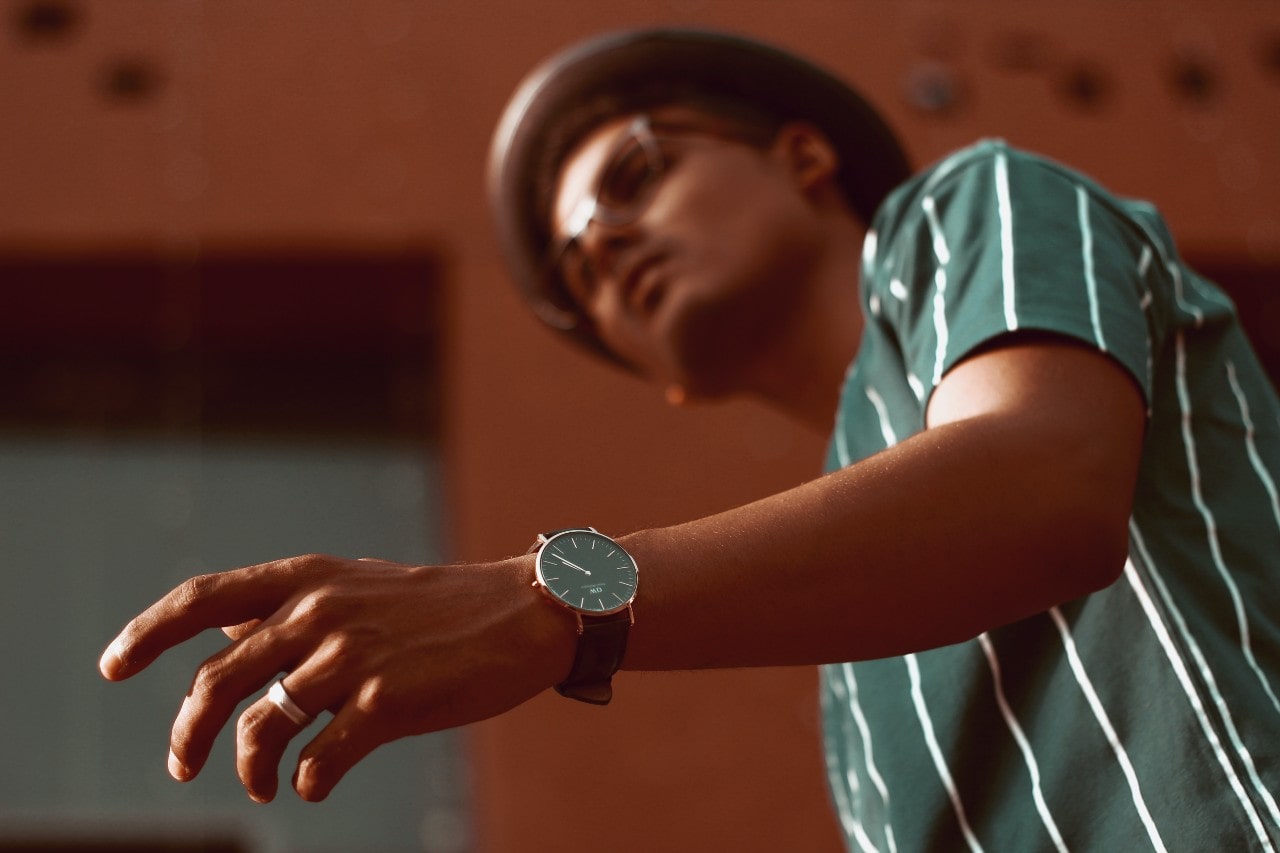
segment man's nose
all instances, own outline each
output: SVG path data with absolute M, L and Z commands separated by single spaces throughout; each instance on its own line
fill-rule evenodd
M 599 279 L 608 279 L 616 270 L 619 256 L 636 244 L 640 236 L 640 230 L 635 222 L 622 225 L 613 225 L 591 220 L 578 239 L 580 249 L 589 260 Z

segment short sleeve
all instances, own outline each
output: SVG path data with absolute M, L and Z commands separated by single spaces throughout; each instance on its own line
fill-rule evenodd
M 988 141 L 928 173 L 898 200 L 889 245 L 882 245 L 874 298 L 880 321 L 888 325 L 914 382 L 928 394 L 949 370 L 976 349 L 1007 333 L 1023 330 L 1048 331 L 1068 336 L 1111 355 L 1128 371 L 1150 400 L 1152 354 L 1158 346 L 1149 310 L 1152 300 L 1148 276 L 1159 274 L 1147 232 L 1126 213 L 1121 203 L 1082 175 L 997 142 Z

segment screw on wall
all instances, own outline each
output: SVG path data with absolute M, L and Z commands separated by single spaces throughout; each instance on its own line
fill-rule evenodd
M 1058 70 L 1054 83 L 1055 88 L 1061 97 L 1071 106 L 1082 112 L 1098 112 L 1105 108 L 1113 95 L 1115 87 L 1114 81 L 1109 73 L 1102 65 L 1086 60 L 1076 60 L 1065 64 Z
M 1259 63 L 1263 71 L 1276 81 L 1280 81 L 1280 31 L 1270 31 L 1261 35 L 1258 42 L 1257 55 Z
M 1195 53 L 1182 52 L 1175 55 L 1168 65 L 1167 81 L 1173 94 L 1178 101 L 1189 106 L 1204 107 L 1211 105 L 1218 97 L 1221 87 L 1219 75 L 1216 66 L 1208 57 Z
M 906 97 L 909 104 L 919 111 L 937 116 L 949 115 L 960 109 L 966 98 L 966 87 L 964 81 L 956 71 L 940 63 L 929 61 L 918 62 L 909 72 L 906 81 Z
M 78 28 L 84 16 L 81 5 L 65 0 L 33 0 L 14 6 L 9 24 L 20 40 L 29 43 L 51 44 L 64 41 L 70 38 Z
M 143 58 L 118 58 L 106 64 L 101 72 L 99 80 L 99 88 L 103 96 L 110 101 L 123 104 L 140 103 L 148 100 L 156 94 L 163 82 L 162 75 L 158 67 L 152 62 Z

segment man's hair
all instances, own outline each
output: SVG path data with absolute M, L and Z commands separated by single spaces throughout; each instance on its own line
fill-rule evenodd
M 499 239 L 515 279 L 538 316 L 598 354 L 617 362 L 579 307 L 566 302 L 562 289 L 548 275 L 545 256 L 552 237 L 549 221 L 554 185 L 564 158 L 591 130 L 612 118 L 669 106 L 684 106 L 759 134 L 765 145 L 785 121 L 805 121 L 829 137 L 841 161 L 835 180 L 854 214 L 867 225 L 884 197 L 912 174 L 904 150 L 876 110 L 845 82 L 794 54 L 742 36 L 692 29 L 646 29 L 605 34 L 572 46 L 551 57 L 527 76 L 508 104 L 495 133 L 489 159 L 488 191 Z

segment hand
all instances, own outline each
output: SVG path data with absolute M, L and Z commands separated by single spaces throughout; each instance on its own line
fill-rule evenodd
M 304 800 L 321 801 L 351 767 L 383 742 L 482 720 L 514 707 L 564 677 L 573 656 L 573 631 L 557 608 L 551 607 L 531 589 L 532 557 L 492 564 L 412 567 L 375 560 L 350 560 L 312 555 L 189 579 L 130 622 L 102 656 L 100 671 L 109 680 L 123 680 L 141 671 L 165 650 L 207 629 L 222 626 L 233 642 L 199 666 L 171 731 L 169 769 L 176 780 L 187 781 L 202 769 L 215 738 L 239 703 L 283 673 L 287 693 L 309 715 L 328 709 L 334 716 L 301 752 L 292 785 Z M 278 765 L 288 743 L 302 728 L 263 695 L 245 709 L 236 727 L 236 770 L 252 799 L 266 803 L 276 794 Z

